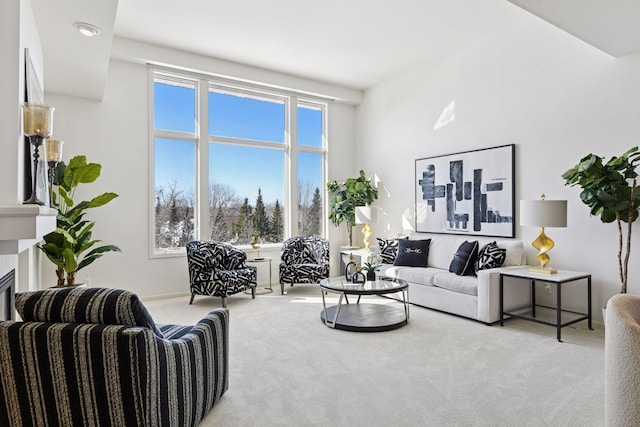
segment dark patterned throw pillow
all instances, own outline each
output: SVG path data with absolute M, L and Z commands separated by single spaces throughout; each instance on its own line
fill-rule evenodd
M 474 267 L 475 273 L 481 270 L 501 267 L 506 259 L 506 249 L 499 248 L 495 241 L 485 245 L 479 252 Z
M 474 270 L 474 264 L 476 260 L 478 252 L 478 241 L 466 241 L 460 245 L 453 258 L 449 267 L 449 271 L 461 276 L 473 274 Z
M 377 238 L 382 263 L 389 264 L 393 264 L 397 255 L 398 251 L 398 239 L 387 239 Z
M 421 240 L 400 239 L 398 246 L 398 253 L 393 264 L 396 266 L 427 267 L 428 256 L 431 239 Z

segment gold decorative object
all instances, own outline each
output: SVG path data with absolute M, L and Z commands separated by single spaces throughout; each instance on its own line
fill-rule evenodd
M 544 227 L 541 227 L 541 231 L 537 238 L 532 242 L 532 246 L 538 250 L 536 257 L 540 264 L 541 269 L 531 268 L 536 271 L 541 270 L 541 272 L 550 273 L 557 273 L 557 269 L 545 268 L 549 262 L 550 258 L 547 254 L 554 246 L 554 242 L 546 235 L 544 231 Z
M 250 243 L 253 249 L 259 249 L 260 247 L 259 242 L 260 244 L 260 236 L 256 234 L 254 234 L 253 236 L 252 234 L 252 239 Z
M 547 266 L 550 260 L 548 253 L 554 246 L 554 242 L 545 233 L 545 227 L 566 227 L 567 223 L 567 202 L 564 200 L 546 200 L 544 193 L 539 200 L 520 200 L 520 225 L 527 226 L 537 226 L 541 227 L 540 233 L 531 245 L 538 250 L 537 259 L 540 263 L 540 267 L 532 267 L 529 271 L 537 273 L 552 274 L 557 273 L 557 269 L 553 268 Z
M 357 206 L 355 209 L 355 224 L 364 224 L 362 230 L 364 247 L 363 248 L 364 251 L 370 251 L 369 247 L 372 233 L 372 230 L 369 224 L 378 222 L 378 208 L 370 206 Z

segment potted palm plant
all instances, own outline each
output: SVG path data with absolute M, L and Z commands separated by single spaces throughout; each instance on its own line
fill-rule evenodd
M 327 183 L 327 187 L 332 196 L 330 204 L 329 220 L 336 226 L 340 226 L 343 222 L 346 223 L 349 242 L 349 246 L 353 245 L 352 236 L 352 230 L 355 223 L 355 210 L 356 206 L 365 206 L 374 202 L 378 197 L 378 190 L 372 185 L 371 180 L 367 178 L 364 171 L 360 170 L 359 176 L 355 178 L 349 178 L 342 182 L 333 181 Z
M 583 157 L 577 165 L 565 172 L 562 176 L 565 180 L 565 185 L 578 186 L 583 189 L 580 195 L 582 202 L 591 208 L 591 215 L 599 216 L 602 223 L 616 223 L 618 234 L 618 263 L 621 286 L 620 293 L 627 293 L 628 269 L 632 235 L 632 223 L 639 217 L 640 201 L 640 191 L 637 187 L 637 180 L 636 163 L 640 158 L 638 147 L 633 147 L 620 156 L 613 157 L 604 164 L 603 157 L 592 154 Z M 626 244 L 625 241 L 625 227 L 626 229 Z
M 76 272 L 89 265 L 106 253 L 113 251 L 121 251 L 116 245 L 107 245 L 95 246 L 102 241 L 92 239 L 92 232 L 95 222 L 85 219 L 86 210 L 102 206 L 119 196 L 111 192 L 106 192 L 88 201 L 74 202 L 74 194 L 79 185 L 93 182 L 101 175 L 101 165 L 96 163 L 87 163 L 85 156 L 76 156 L 70 160 L 68 166 L 62 162 L 58 164 L 55 173 L 54 184 L 57 190 L 52 192 L 53 205 L 58 209 L 57 222 L 57 228 L 43 237 L 44 243 L 38 246 L 51 262 L 56 265 L 56 272 L 58 279 L 58 286 L 64 286 L 66 273 L 66 285 L 74 285 Z

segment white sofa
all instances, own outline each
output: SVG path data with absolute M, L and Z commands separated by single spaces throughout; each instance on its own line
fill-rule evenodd
M 489 324 L 499 321 L 499 272 L 520 267 L 526 264 L 523 242 L 518 240 L 475 236 L 467 236 L 440 234 L 415 233 L 408 238 L 412 240 L 431 239 L 428 256 L 428 267 L 416 267 L 394 266 L 390 264 L 383 264 L 376 274 L 402 279 L 409 283 L 409 303 L 473 319 Z M 478 271 L 478 275 L 459 276 L 448 271 L 452 259 L 461 242 L 479 240 L 479 249 L 487 243 L 495 241 L 500 248 L 506 249 L 506 258 L 502 267 Z M 530 286 L 505 286 L 504 301 L 505 311 L 516 309 L 530 304 Z M 400 294 L 391 295 L 398 300 Z

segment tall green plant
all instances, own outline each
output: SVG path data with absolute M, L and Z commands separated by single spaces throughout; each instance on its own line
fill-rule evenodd
M 378 190 L 372 185 L 371 180 L 367 178 L 364 171 L 360 170 L 359 176 L 355 178 L 349 178 L 344 181 L 339 183 L 336 181 L 326 183 L 329 191 L 333 196 L 330 202 L 329 220 L 336 226 L 340 226 L 344 221 L 347 225 L 347 229 L 349 241 L 349 245 L 352 246 L 352 230 L 355 223 L 355 210 L 356 206 L 364 206 L 373 203 L 378 197 Z
M 637 187 L 637 180 L 636 163 L 640 158 L 638 147 L 633 147 L 621 156 L 611 158 L 608 162 L 604 163 L 602 157 L 592 154 L 583 157 L 577 165 L 565 172 L 562 176 L 565 180 L 565 185 L 580 186 L 582 190 L 580 197 L 583 203 L 591 208 L 591 215 L 598 216 L 604 224 L 616 221 L 619 239 L 618 252 L 618 261 L 621 286 L 621 293 L 627 293 L 628 266 L 631 247 L 632 229 L 632 223 L 639 217 L 640 203 L 640 192 Z M 623 221 L 626 225 L 626 246 L 624 242 L 624 236 Z
M 53 202 L 58 210 L 56 229 L 43 237 L 44 243 L 39 247 L 51 262 L 57 266 L 58 286 L 64 283 L 64 273 L 67 273 L 67 284 L 73 284 L 76 272 L 91 264 L 107 252 L 115 251 L 120 252 L 120 248 L 114 245 L 95 246 L 102 241 L 92 239 L 92 232 L 95 222 L 85 219 L 86 210 L 102 206 L 119 196 L 111 192 L 106 192 L 88 201 L 82 201 L 78 203 L 74 202 L 75 191 L 80 184 L 86 184 L 94 182 L 101 175 L 101 165 L 96 163 L 87 163 L 85 156 L 77 156 L 71 159 L 68 166 L 62 162 L 57 166 L 54 182 L 57 191 L 53 191 Z

